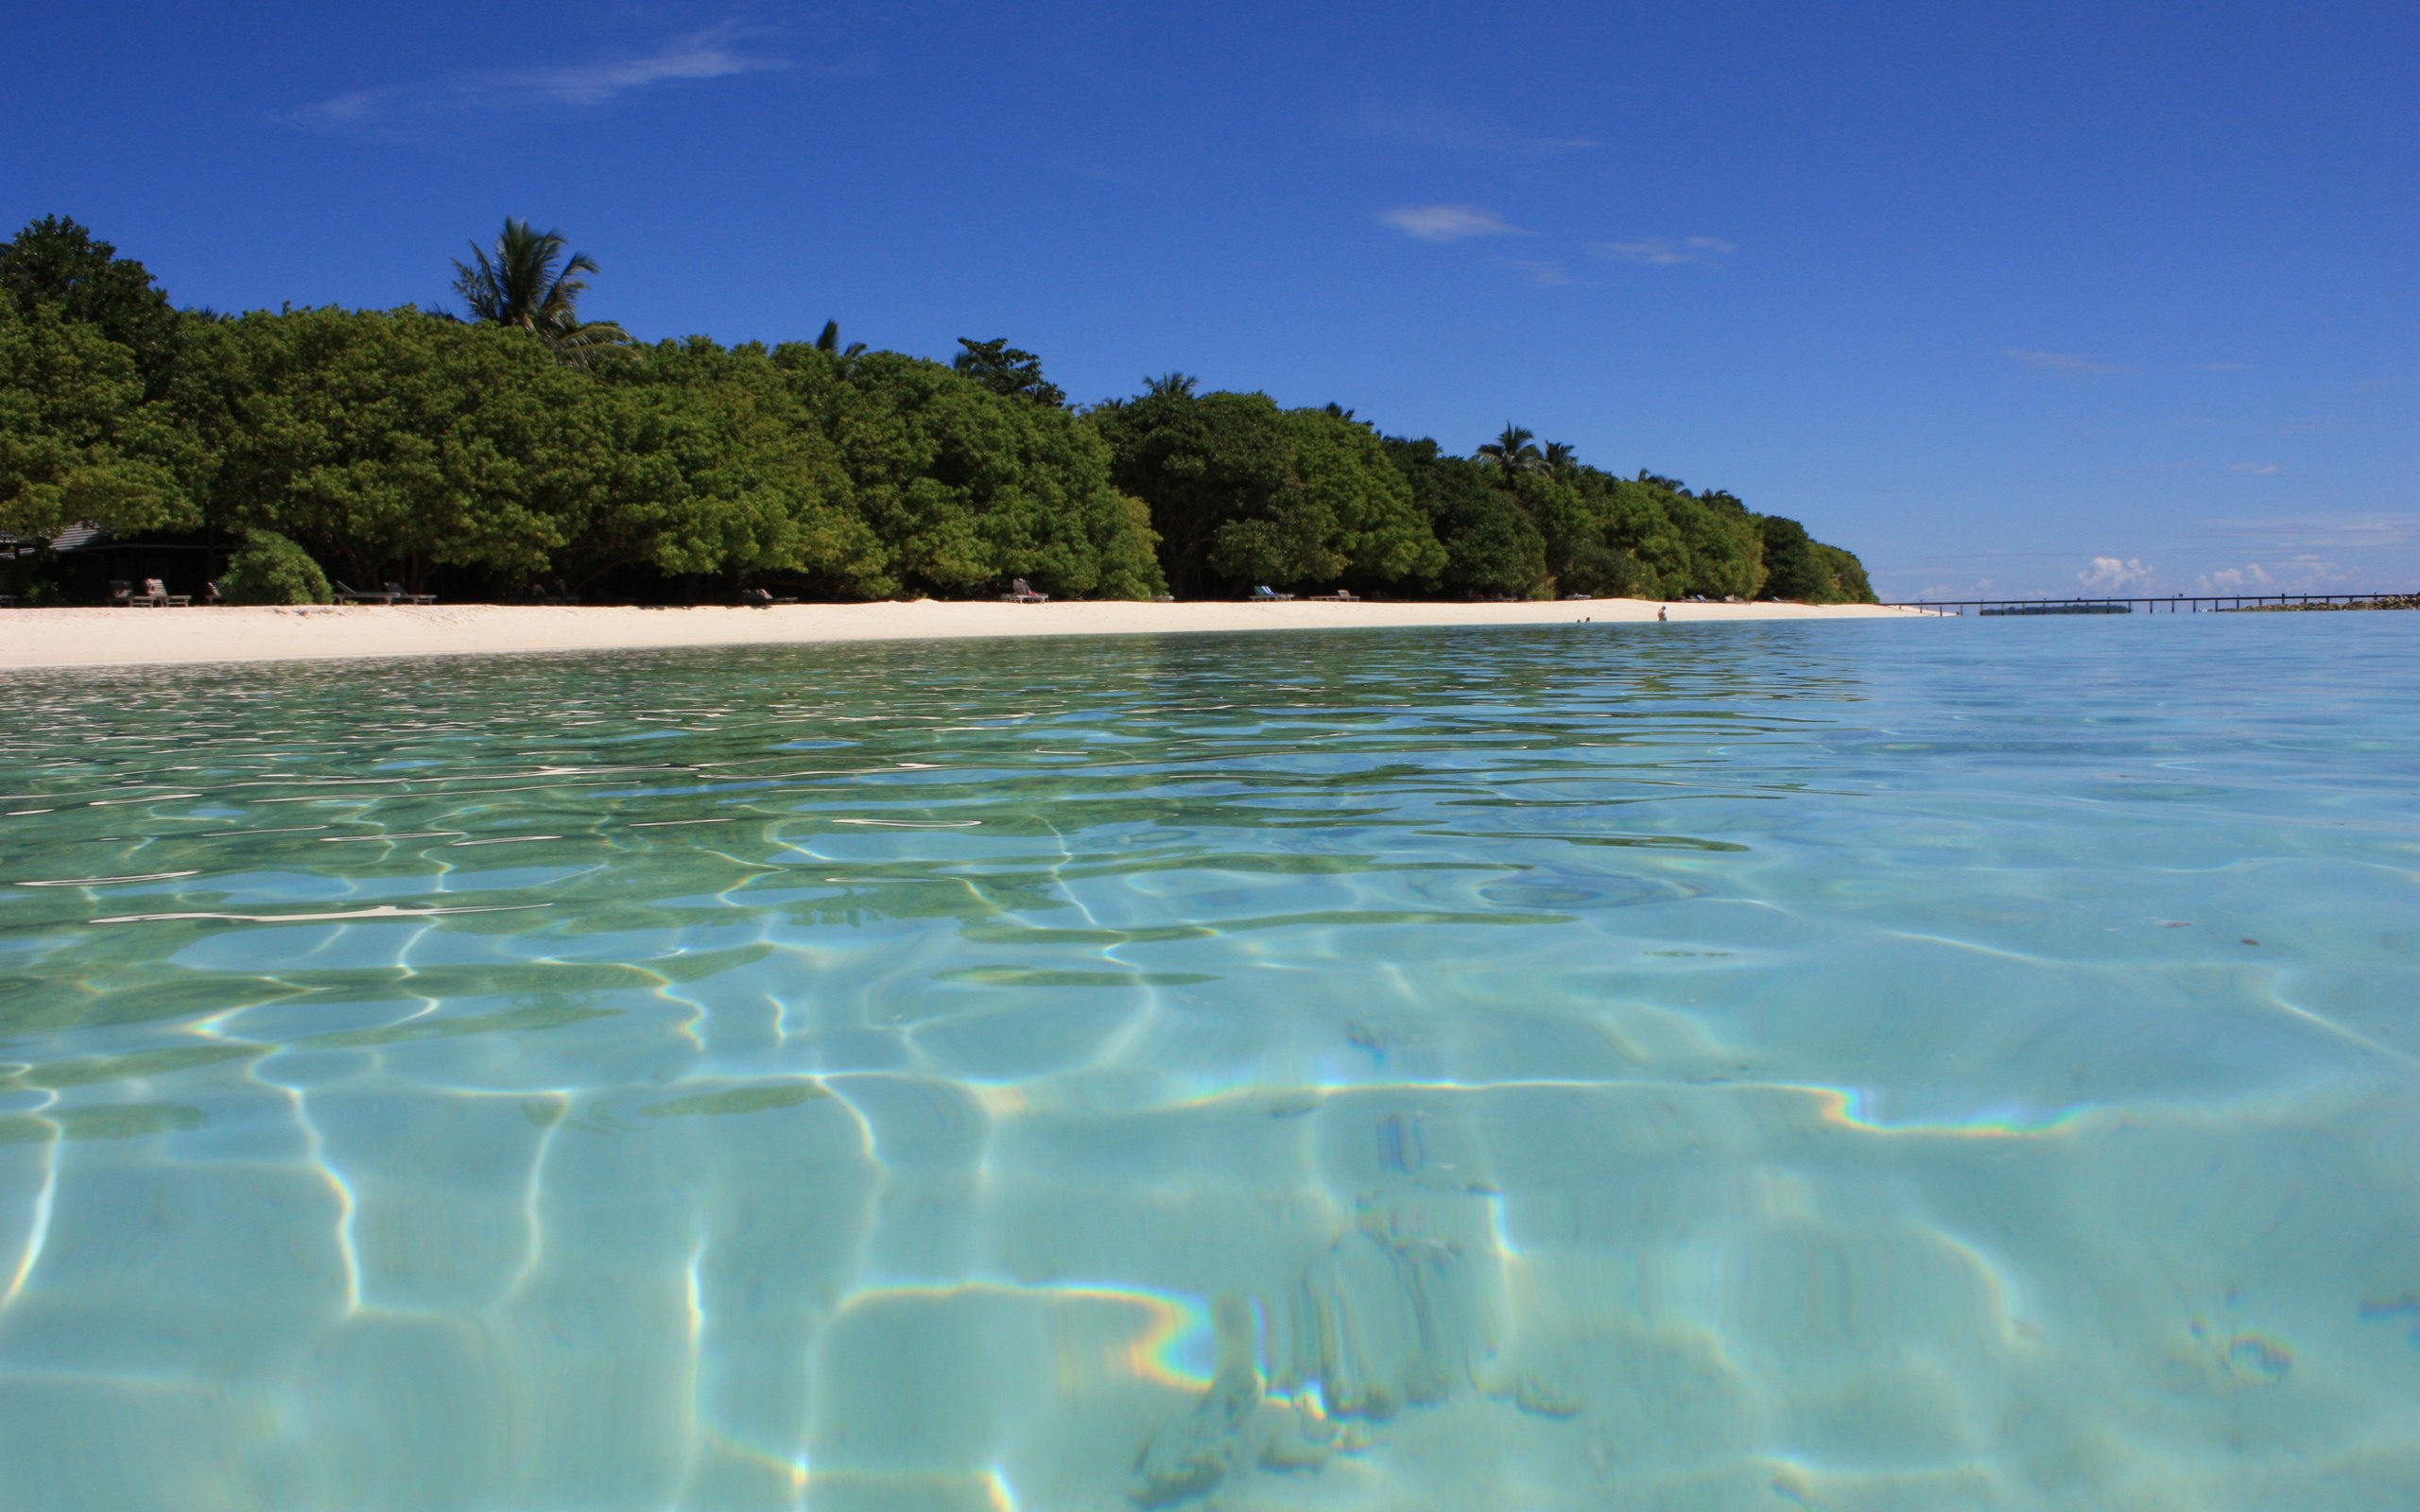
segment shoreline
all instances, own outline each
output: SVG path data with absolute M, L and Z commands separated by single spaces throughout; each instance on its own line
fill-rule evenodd
M 1933 617 L 1921 610 L 1866 605 L 1678 603 L 1612 598 L 1519 603 L 1153 602 L 1087 601 L 1036 605 L 978 601 L 932 601 L 649 609 L 499 605 L 0 609 L 0 673 L 39 669 L 520 654 L 954 639 L 1550 624 L 1653 622 L 1661 607 L 1674 623 Z

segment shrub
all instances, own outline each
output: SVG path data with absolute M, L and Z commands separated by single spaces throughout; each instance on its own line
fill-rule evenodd
M 247 532 L 245 547 L 231 558 L 227 571 L 218 581 L 222 599 L 232 605 L 302 605 L 333 603 L 331 586 L 319 565 L 297 544 L 284 536 L 256 528 Z

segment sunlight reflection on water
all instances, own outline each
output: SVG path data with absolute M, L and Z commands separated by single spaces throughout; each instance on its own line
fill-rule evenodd
M 2418 1496 L 2420 1030 L 2420 621 L 2382 614 L 2120 623 L 1639 626 L 792 649 L 7 677 L 0 723 L 0 1505 L 188 1507 L 1826 1506 L 2407 1506 Z

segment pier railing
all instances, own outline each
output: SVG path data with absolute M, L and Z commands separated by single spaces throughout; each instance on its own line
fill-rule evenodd
M 1903 607 L 1956 615 L 1991 610 L 2006 613 L 2026 614 L 2133 612 L 2138 606 L 2145 612 L 2228 611 L 2272 606 L 2354 604 L 2413 597 L 2410 591 L 2339 593 L 2182 594 L 2150 596 L 1887 601 L 1885 607 Z

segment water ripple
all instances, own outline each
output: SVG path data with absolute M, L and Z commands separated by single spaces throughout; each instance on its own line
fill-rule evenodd
M 2418 1483 L 2420 1092 L 2420 646 L 2411 616 L 2164 617 L 2145 624 L 1639 627 L 752 650 L 0 677 L 0 1505 L 816 1507 L 2400 1505 Z

